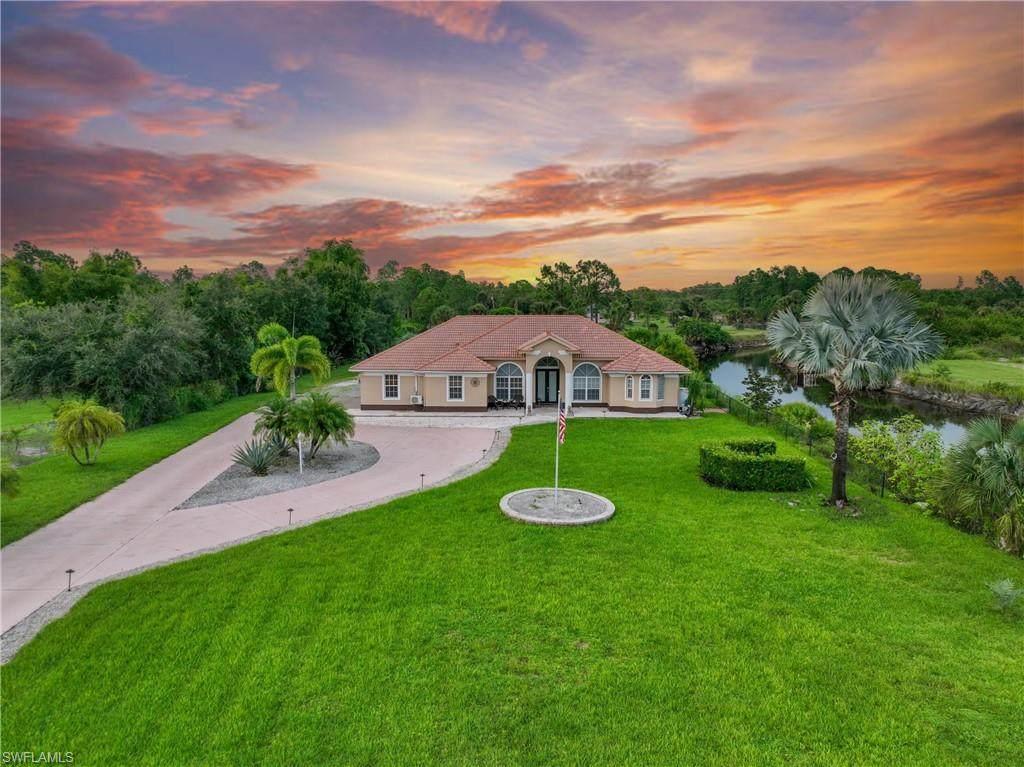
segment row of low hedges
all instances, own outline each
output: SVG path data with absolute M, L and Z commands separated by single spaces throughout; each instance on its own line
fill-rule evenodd
M 810 478 L 803 458 L 776 456 L 776 442 L 764 439 L 745 439 L 702 444 L 700 451 L 700 471 L 703 478 L 710 484 L 735 490 L 760 490 L 783 491 L 803 489 L 810 485 Z

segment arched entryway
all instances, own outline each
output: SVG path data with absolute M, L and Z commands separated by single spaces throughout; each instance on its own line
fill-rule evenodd
M 548 356 L 539 360 L 534 367 L 534 405 L 557 404 L 561 383 L 561 365 L 557 359 Z

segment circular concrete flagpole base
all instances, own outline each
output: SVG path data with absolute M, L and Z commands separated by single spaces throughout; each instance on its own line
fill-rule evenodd
M 500 500 L 500 509 L 510 518 L 529 523 L 536 524 L 570 526 L 591 524 L 607 520 L 614 514 L 615 508 L 611 501 L 604 497 L 590 492 L 568 488 L 558 488 L 559 503 L 556 509 L 554 488 L 528 488 L 509 493 Z

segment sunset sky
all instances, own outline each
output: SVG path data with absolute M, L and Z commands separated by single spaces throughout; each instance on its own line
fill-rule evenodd
M 929 286 L 948 285 L 983 269 L 1024 275 L 1024 4 L 519 4 L 413 3 L 324 4 L 2 3 L 2 243 L 5 253 L 19 239 L 80 256 L 92 249 L 127 248 L 162 274 L 184 263 L 204 272 L 256 259 L 273 264 L 329 237 L 352 238 L 375 268 L 388 260 L 464 270 L 473 279 L 533 278 L 539 263 L 595 257 L 609 262 L 628 286 L 680 287 L 788 262 L 816 270 L 871 265 L 921 273 Z

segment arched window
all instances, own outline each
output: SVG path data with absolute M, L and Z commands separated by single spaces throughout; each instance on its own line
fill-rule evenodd
M 625 398 L 632 401 L 634 392 L 634 378 L 631 374 L 625 377 Z
M 497 370 L 495 374 L 495 396 L 497 400 L 507 401 L 522 398 L 524 389 L 524 375 L 522 370 L 516 363 L 503 363 Z
M 643 374 L 640 378 L 640 400 L 650 400 L 652 392 L 652 377 L 648 374 Z
M 591 363 L 582 363 L 575 368 L 573 375 L 573 401 L 580 402 L 599 402 L 601 397 L 601 374 L 597 366 Z

